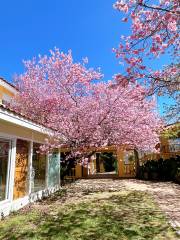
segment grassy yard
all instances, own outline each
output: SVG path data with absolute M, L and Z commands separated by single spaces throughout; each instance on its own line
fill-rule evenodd
M 27 210 L 14 214 L 0 222 L 0 239 L 8 239 L 13 240 L 18 239 L 23 240 L 34 239 L 81 240 L 144 240 L 142 239 L 151 240 L 173 240 L 178 239 L 175 233 L 168 224 L 166 218 L 155 204 L 150 195 L 146 193 L 138 191 L 122 191 L 120 192 L 113 192 L 87 193 L 85 200 L 81 199 L 72 203 L 60 203 L 57 199 L 62 197 L 60 193 L 53 198 L 38 205 L 41 207 L 33 206 L 28 210 Z

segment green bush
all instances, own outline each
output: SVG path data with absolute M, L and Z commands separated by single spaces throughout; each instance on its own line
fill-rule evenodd
M 148 161 L 139 168 L 139 172 L 138 177 L 139 179 L 148 180 L 154 180 L 173 181 L 180 182 L 180 156 L 178 156 L 175 158 L 165 159 L 165 160 L 161 158 L 162 159 L 156 160 L 150 160 Z
M 175 176 L 175 181 L 178 183 L 180 183 L 180 168 L 178 168 Z

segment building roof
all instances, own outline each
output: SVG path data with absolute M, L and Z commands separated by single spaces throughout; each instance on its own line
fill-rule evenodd
M 168 124 L 164 127 L 167 128 L 180 127 L 180 122 L 176 122 L 174 123 Z
M 13 84 L 9 82 L 2 77 L 0 75 L 0 80 L 12 87 L 17 90 L 16 86 Z
M 28 117 L 24 114 L 21 112 L 17 110 L 12 108 L 10 105 L 11 104 L 1 104 L 0 102 L 0 109 L 1 111 L 9 113 L 10 115 L 15 117 L 15 118 L 17 117 L 22 119 L 20 120 L 24 120 L 29 122 L 30 123 L 38 125 L 40 127 L 46 128 L 48 131 L 48 129 L 52 131 L 54 131 L 53 129 L 49 128 L 48 128 L 44 125 L 40 124 L 39 122 L 32 119 L 33 118 Z M 10 88 L 15 94 L 18 90 L 14 84 L 10 83 L 2 77 L 0 75 L 0 86 L 2 82 L 3 83 L 5 83 L 1 85 L 9 88 Z
M 47 131 L 49 131 L 53 132 L 54 130 L 50 128 L 47 128 L 46 126 L 39 123 L 19 112 L 13 109 L 9 106 L 2 104 L 0 104 L 0 119 L 11 122 L 12 123 L 19 125 L 23 127 L 27 127 L 35 130 L 38 131 L 42 130 L 42 128 Z M 22 124 L 23 123 L 25 124 Z
M 0 77 L 0 86 L 1 86 L 5 88 L 12 93 L 15 94 L 17 93 L 18 89 L 16 86 L 11 83 L 10 83 L 6 80 L 4 78 Z

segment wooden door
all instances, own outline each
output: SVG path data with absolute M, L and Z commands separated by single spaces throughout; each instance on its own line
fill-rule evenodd
M 87 177 L 88 175 L 88 167 L 82 166 L 82 177 Z
M 28 158 L 29 146 L 29 142 L 22 140 L 17 139 L 16 152 L 16 157 L 15 174 L 14 193 L 14 199 L 20 198 L 26 196 L 28 193 L 28 187 L 29 183 L 28 178 Z

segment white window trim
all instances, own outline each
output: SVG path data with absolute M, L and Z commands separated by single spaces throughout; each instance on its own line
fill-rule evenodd
M 16 156 L 16 145 L 17 139 L 12 139 L 12 143 L 11 156 L 11 167 L 10 174 L 11 178 L 10 176 L 9 192 L 10 201 L 12 202 L 13 201 L 14 187 L 15 170 Z
M 28 195 L 31 194 L 31 185 L 32 181 L 31 183 L 32 168 L 32 164 L 33 150 L 33 141 L 31 141 L 29 142 L 29 146 L 28 161 L 28 175 L 29 183 L 28 187 L 29 187 Z
M 3 139 L 7 140 L 9 143 L 9 147 L 8 160 L 8 164 L 6 180 L 6 186 L 5 199 L 1 201 L 0 200 L 0 204 L 5 204 L 9 202 L 11 202 L 12 198 L 12 187 L 14 184 L 14 170 L 13 166 L 14 158 L 14 140 L 16 143 L 16 140 L 9 138 L 8 138 L 5 136 L 0 135 L 0 138 Z M 15 147 L 16 149 L 16 146 Z
M 9 185 L 10 183 L 11 169 L 12 153 L 12 141 L 10 140 L 8 140 L 9 144 L 8 157 L 8 166 L 7 170 L 6 183 L 5 198 L 6 199 L 8 199 L 9 201 L 10 193 L 9 195 L 10 191 Z

